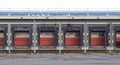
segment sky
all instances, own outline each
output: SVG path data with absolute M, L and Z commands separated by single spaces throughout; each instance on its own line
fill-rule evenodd
M 0 0 L 0 9 L 3 10 L 9 10 L 7 9 L 12 10 L 23 10 L 21 9 L 26 10 L 34 10 L 32 9 L 36 10 L 34 9 L 39 10 L 39 9 L 43 10 L 57 10 L 55 9 L 60 10 L 58 9 L 63 10 L 78 10 L 80 9 L 85 10 L 83 9 L 87 10 L 85 9 L 92 10 L 120 10 L 120 0 Z

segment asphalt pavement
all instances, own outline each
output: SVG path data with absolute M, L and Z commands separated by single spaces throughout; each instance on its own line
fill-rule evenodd
M 120 65 L 120 55 L 107 55 L 109 54 L 96 55 L 92 54 L 92 55 L 76 54 L 64 54 L 60 55 L 56 54 L 31 54 L 33 55 L 27 54 L 15 54 L 17 55 L 12 54 L 10 55 L 1 55 L 0 58 L 0 65 Z

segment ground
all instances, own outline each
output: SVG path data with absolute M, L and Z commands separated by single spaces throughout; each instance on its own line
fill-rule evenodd
M 35 55 L 25 54 L 15 54 L 17 55 L 13 54 L 14 55 L 10 54 L 12 55 L 1 55 L 0 60 L 0 65 L 97 65 L 95 64 L 100 65 L 120 65 L 120 55 L 111 55 L 105 54 L 99 55 L 95 54 L 97 55 L 93 54 L 91 55 L 77 54 L 65 54 L 61 55 L 55 54 L 39 54 Z

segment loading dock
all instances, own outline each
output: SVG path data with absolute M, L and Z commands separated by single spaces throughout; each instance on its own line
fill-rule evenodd
M 83 43 L 83 26 L 79 24 L 63 24 L 62 27 L 62 29 L 64 33 L 63 32 L 64 37 L 64 41 L 63 39 L 64 43 L 65 50 L 80 50 L 80 47 Z
M 38 42 L 41 50 L 55 50 L 56 47 L 58 43 L 58 25 L 50 24 L 44 24 L 42 25 L 38 25 Z
M 12 33 L 13 37 L 12 35 L 13 42 L 12 40 L 14 48 L 16 50 L 28 50 L 30 47 L 32 43 L 31 44 L 32 40 L 32 25 L 12 25 Z
M 5 45 L 5 51 L 7 51 L 9 52 L 13 50 L 27 50 L 28 52 L 28 48 L 31 52 L 37 53 L 37 51 L 46 50 L 53 51 L 53 50 L 57 51 L 61 53 L 67 50 L 73 51 L 75 50 L 79 51 L 83 51 L 83 49 L 85 53 L 90 50 L 94 50 L 96 51 L 101 50 L 110 51 L 110 52 L 114 50 L 114 47 L 117 49 L 120 49 L 120 25 L 119 18 L 120 12 L 116 12 L 108 11 L 104 12 L 104 11 L 99 12 L 95 11 L 85 12 L 78 11 L 72 12 L 73 11 L 59 12 L 55 11 L 51 12 L 47 11 L 42 12 L 42 11 L 35 12 L 35 11 L 26 12 L 14 11 L 12 11 L 7 12 L 0 12 L 0 48 L 3 48 Z M 4 25 L 5 23 L 5 27 Z M 113 45 L 114 42 L 114 46 Z
M 7 25 L 3 24 L 4 25 L 0 25 L 0 48 L 2 51 L 7 44 L 6 40 L 7 42 Z
M 120 25 L 119 24 L 115 24 L 113 25 L 114 37 L 114 46 L 117 51 L 120 47 Z
M 120 31 L 117 31 L 116 34 L 116 41 L 115 39 L 116 43 L 116 47 L 119 48 L 120 48 Z
M 93 24 L 94 25 L 90 24 L 89 27 L 89 40 L 90 50 L 105 50 L 106 48 L 107 43 L 108 45 L 108 32 L 109 34 L 108 25 L 106 24 L 100 24 L 102 25 L 98 24 L 95 25 Z

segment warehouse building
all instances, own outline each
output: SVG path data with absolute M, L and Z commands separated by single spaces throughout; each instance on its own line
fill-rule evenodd
M 44 51 L 45 50 L 56 50 L 60 52 L 64 50 L 73 50 L 71 51 L 77 50 L 81 50 L 85 52 L 91 50 L 106 50 L 110 51 L 115 50 L 120 50 L 120 12 L 116 11 L 110 11 L 106 12 L 102 11 L 88 11 L 90 12 L 82 11 L 70 11 L 72 12 L 64 11 L 49 11 L 51 12 L 43 11 L 8 11 L 0 11 L 0 50 L 5 50 L 9 52 L 23 50 L 30 50 L 36 53 L 36 51 L 40 50 Z

